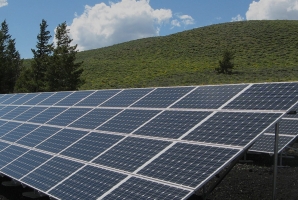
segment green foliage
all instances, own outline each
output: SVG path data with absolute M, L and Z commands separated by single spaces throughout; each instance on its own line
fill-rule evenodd
M 58 25 L 55 36 L 56 40 L 56 46 L 50 63 L 46 72 L 47 88 L 48 91 L 58 91 L 77 90 L 80 85 L 84 84 L 80 77 L 83 71 L 84 70 L 80 68 L 83 62 L 75 63 L 77 51 L 77 45 L 73 46 L 69 46 L 72 41 L 68 35 L 69 31 L 67 28 L 66 22 Z
M 222 59 L 223 60 L 219 60 L 219 67 L 215 68 L 215 70 L 219 73 L 227 74 L 231 74 L 234 67 L 233 58 L 234 60 L 234 54 L 233 52 L 229 50 L 226 50 L 223 52 Z
M 16 50 L 15 45 L 15 39 L 11 39 L 11 35 L 9 34 L 9 30 L 8 25 L 5 20 L 1 23 L 0 38 L 0 89 L 0 93 L 11 93 L 13 92 L 16 81 L 18 79 L 21 67 L 22 67 L 22 60 L 21 60 L 19 52 Z
M 32 49 L 31 50 L 34 56 L 34 58 L 31 64 L 32 73 L 35 87 L 34 88 L 32 92 L 37 92 L 44 91 L 46 90 L 46 86 L 47 80 L 46 82 L 45 76 L 47 69 L 47 68 L 51 62 L 51 58 L 53 49 L 54 48 L 52 43 L 50 44 L 49 45 L 49 41 L 51 37 L 50 32 L 45 29 L 48 27 L 46 20 L 42 20 L 42 22 L 40 25 L 40 32 L 37 37 L 38 42 L 37 43 L 36 47 L 37 49 L 36 50 Z M 31 82 L 27 84 L 31 85 Z
M 81 76 L 87 81 L 79 89 L 127 88 L 134 87 L 168 86 L 183 85 L 224 84 L 250 82 L 298 81 L 298 42 L 297 38 L 298 28 L 298 20 L 267 20 L 265 21 L 247 21 L 219 24 L 204 27 L 186 31 L 168 36 L 148 38 L 132 41 L 108 47 L 80 52 L 77 53 L 77 62 L 84 61 L 82 67 L 84 71 Z M 218 66 L 218 62 L 222 57 L 222 52 L 226 49 L 232 49 L 235 53 L 234 62 L 238 64 L 234 68 L 233 73 L 228 76 L 214 72 L 214 68 Z M 24 66 L 30 66 L 30 60 L 24 60 Z

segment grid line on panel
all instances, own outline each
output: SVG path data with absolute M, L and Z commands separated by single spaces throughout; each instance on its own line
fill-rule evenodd
M 123 91 L 123 89 L 119 91 L 107 99 L 102 102 L 98 105 L 95 107 L 98 107 L 111 99 L 116 96 Z
M 8 105 L 4 103 L 6 102 L 4 101 L 6 101 L 10 99 L 17 94 L 6 94 L 5 97 L 4 96 L 1 100 L 1 104 Z
M 227 105 L 238 97 L 251 87 L 253 84 L 249 84 L 248 86 L 243 89 L 243 90 L 238 93 L 225 103 L 221 106 L 217 109 L 222 109 Z
M 8 165 L 15 161 L 16 160 L 21 157 L 25 154 L 31 150 L 27 149 L 29 151 L 26 151 L 22 154 L 8 163 L 1 167 L 0 165 L 0 171 Z
M 53 105 L 56 106 L 73 106 L 80 101 L 81 101 L 94 93 L 96 91 L 85 90 L 87 91 L 76 91 L 74 92 L 62 99 L 58 102 L 55 104 Z
M 21 127 L 22 123 L 9 122 L 7 123 L 1 127 L 0 132 L 0 138 L 1 138 L 8 134 L 19 127 L 20 125 Z M 2 132 L 4 127 L 6 127 L 9 129 L 7 130 L 3 130 L 8 132 L 4 132 L 2 136 Z
M 129 104 L 128 108 L 132 107 L 132 106 L 140 101 L 149 95 L 157 89 L 158 88 L 154 88 L 154 89 L 150 91 L 142 97 L 134 102 L 130 105 Z
M 39 96 L 40 93 L 27 93 L 26 95 L 17 100 L 12 103 L 12 104 L 17 105 L 22 105 L 26 102 L 31 100 L 32 99 L 37 96 Z
M 87 98 L 92 95 L 97 91 L 95 89 L 94 91 L 85 97 L 81 99 L 72 106 L 76 106 L 76 104 L 78 104 L 83 101 Z
M 12 96 L 10 97 L 12 98 L 9 98 L 3 102 L 1 103 L 3 104 L 12 105 L 10 104 L 17 100 L 21 97 L 25 95 L 26 94 L 16 94 Z
M 40 94 L 36 96 L 23 104 L 26 105 L 32 105 L 36 106 L 37 105 L 43 101 L 47 100 L 49 98 L 56 93 L 54 92 L 46 92 L 42 93 L 38 93 Z
M 4 116 L 8 114 L 17 108 L 19 106 L 16 106 L 12 105 L 14 106 L 9 105 L 5 107 L 1 110 L 0 115 L 1 119 L 3 115 Z

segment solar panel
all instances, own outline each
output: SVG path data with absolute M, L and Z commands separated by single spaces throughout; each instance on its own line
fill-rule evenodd
M 241 84 L 214 86 L 199 86 L 87 91 L 45 93 L 6 95 L 0 95 L 0 172 L 16 180 L 57 199 L 185 199 L 200 188 L 232 161 L 239 158 L 253 143 L 268 147 L 262 140 L 272 141 L 272 135 L 269 127 L 282 118 L 281 127 L 289 134 L 281 134 L 281 145 L 286 144 L 289 138 L 297 137 L 287 129 L 296 127 L 296 120 L 291 127 L 287 121 L 293 120 L 284 113 L 298 101 L 298 83 L 268 83 L 264 84 Z
M 275 139 L 275 135 L 267 135 L 263 134 L 265 135 L 260 136 L 256 142 L 254 144 L 249 150 L 251 152 L 259 152 L 270 153 L 274 153 Z M 278 141 L 278 153 L 279 153 L 290 143 L 296 138 L 296 136 L 294 137 L 284 136 L 280 135 Z

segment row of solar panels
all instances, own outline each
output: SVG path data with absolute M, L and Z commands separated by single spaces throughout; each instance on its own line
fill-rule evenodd
M 270 84 L 246 84 L 234 85 L 212 86 L 190 87 L 155 88 L 137 89 L 115 90 L 84 91 L 72 92 L 44 93 L 16 94 L 0 95 L 0 103 L 7 105 L 35 105 L 78 106 L 89 106 L 93 107 L 97 106 L 106 107 L 136 107 L 159 108 L 166 108 L 170 106 L 173 108 L 208 109 L 217 109 L 222 106 L 226 109 L 261 110 L 286 110 L 289 106 L 294 104 L 296 99 L 297 83 L 274 83 Z M 239 93 L 238 97 L 227 105 L 223 104 Z
M 116 90 L 50 93 L 5 95 L 0 96 L 0 141 L 2 147 L 0 153 L 0 171 L 13 178 L 51 196 L 62 199 L 126 199 L 185 199 L 197 189 L 203 185 L 233 159 L 237 157 L 254 142 L 257 136 L 281 117 L 283 113 L 298 101 L 298 83 L 275 83 L 273 84 L 254 84 L 196 87 L 163 88 Z M 228 105 L 241 105 L 236 107 L 242 109 L 242 102 L 246 105 L 246 110 L 223 110 Z M 114 102 L 114 106 L 100 107 L 109 102 Z M 258 107 L 262 110 L 250 110 Z M 147 91 L 140 96 L 140 91 Z M 33 106 L 28 102 L 36 102 Z

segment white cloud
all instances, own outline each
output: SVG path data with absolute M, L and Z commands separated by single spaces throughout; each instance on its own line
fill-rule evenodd
M 180 27 L 181 26 L 179 21 L 176 19 L 175 19 L 171 21 L 172 28 L 176 27 Z
M 183 15 L 179 16 L 179 18 L 182 22 L 184 25 L 189 25 L 194 24 L 194 20 L 191 16 L 187 15 Z
M 86 4 L 84 13 L 80 15 L 75 14 L 72 24 L 68 27 L 70 30 L 70 36 L 73 40 L 73 44 L 78 44 L 78 49 L 81 50 L 92 49 L 136 39 L 159 35 L 160 26 L 164 23 L 168 23 L 172 17 L 172 11 L 169 9 L 153 9 L 149 4 L 149 0 L 121 0 L 120 2 L 110 4 L 109 6 L 104 3 L 97 4 L 92 7 L 87 5 Z
M 230 21 L 234 22 L 239 21 L 243 21 L 244 19 L 239 13 L 236 17 L 232 17 L 232 20 Z
M 8 4 L 7 0 L 0 0 L 0 7 L 3 7 L 8 5 Z
M 249 20 L 261 20 L 265 19 L 269 20 L 280 19 L 297 20 L 298 18 L 298 0 L 259 0 L 258 2 L 254 1 L 250 4 L 248 11 L 246 13 L 246 19 Z

